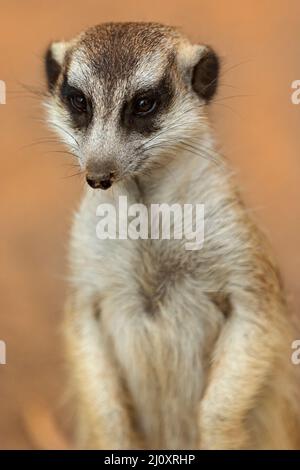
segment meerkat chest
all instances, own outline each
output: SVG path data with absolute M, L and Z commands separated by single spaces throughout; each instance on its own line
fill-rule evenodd
M 106 286 L 101 305 L 101 327 L 112 343 L 113 353 L 118 363 L 131 398 L 136 421 L 141 429 L 149 447 L 184 448 L 197 446 L 197 411 L 205 384 L 210 354 L 221 327 L 223 319 L 206 294 L 202 292 L 193 274 L 181 272 L 174 276 L 175 266 L 162 259 L 162 254 L 142 246 L 131 249 L 122 245 L 115 247 L 105 265 Z
M 93 298 L 98 298 L 101 312 L 100 321 L 101 333 L 108 339 L 113 357 L 116 361 L 129 394 L 135 419 L 149 447 L 186 448 L 197 446 L 197 411 L 206 380 L 210 354 L 223 323 L 223 317 L 208 294 L 210 287 L 205 285 L 205 267 L 201 267 L 197 254 L 187 254 L 180 241 L 113 239 L 100 240 L 95 237 L 96 218 L 92 230 L 86 230 L 93 225 L 82 222 L 75 232 L 75 248 L 79 247 L 72 256 L 74 277 L 81 280 L 77 287 L 93 293 Z

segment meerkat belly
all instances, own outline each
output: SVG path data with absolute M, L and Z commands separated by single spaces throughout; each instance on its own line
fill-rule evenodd
M 106 290 L 102 305 L 102 328 L 112 340 L 115 358 L 120 368 L 131 402 L 135 422 L 144 437 L 148 447 L 157 448 L 192 448 L 197 446 L 197 411 L 206 380 L 209 358 L 223 321 L 223 316 L 206 294 L 201 291 L 196 282 L 184 277 L 179 281 L 165 279 L 166 290 L 162 293 L 150 292 L 151 276 L 146 276 L 141 266 L 139 275 L 135 276 L 135 265 L 130 267 L 130 260 L 125 261 L 125 253 L 122 261 L 129 263 L 126 277 L 122 270 L 115 271 L 111 278 L 113 282 Z

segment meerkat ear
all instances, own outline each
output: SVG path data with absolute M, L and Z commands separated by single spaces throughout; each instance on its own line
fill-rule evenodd
M 62 68 L 62 66 L 67 48 L 67 43 L 63 42 L 52 42 L 48 48 L 45 54 L 45 67 L 48 89 L 51 93 L 54 88 Z
M 215 52 L 208 46 L 200 46 L 199 50 L 198 60 L 196 64 L 194 65 L 192 75 L 192 86 L 194 90 L 198 95 L 201 98 L 208 102 L 211 100 L 215 93 L 217 88 L 220 65 L 219 59 Z

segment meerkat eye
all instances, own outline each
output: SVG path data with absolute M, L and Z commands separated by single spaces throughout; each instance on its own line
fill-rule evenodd
M 140 97 L 135 100 L 133 104 L 133 113 L 137 116 L 143 116 L 147 115 L 151 113 L 155 110 L 157 105 L 157 101 L 153 98 L 148 97 L 144 96 L 146 97 Z
M 73 110 L 74 110 L 79 113 L 85 113 L 87 110 L 87 103 L 86 99 L 83 94 L 77 93 L 75 94 L 73 94 L 69 95 L 68 99 L 69 103 Z

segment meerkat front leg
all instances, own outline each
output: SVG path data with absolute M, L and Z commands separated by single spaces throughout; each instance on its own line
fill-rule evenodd
M 277 354 L 282 351 L 282 337 L 284 333 L 280 326 L 280 317 L 275 313 L 280 313 L 280 303 L 264 300 L 260 301 L 250 295 L 232 295 L 232 314 L 225 325 L 214 351 L 211 371 L 205 393 L 200 405 L 200 421 L 201 449 L 246 449 L 252 446 L 250 430 L 246 423 L 249 413 L 258 405 L 260 393 L 265 386 L 269 386 Z
M 78 412 L 77 444 L 79 448 L 94 449 L 129 449 L 140 448 L 141 443 L 133 431 L 128 404 L 129 400 L 124 389 L 121 384 L 120 375 L 114 362 L 100 330 L 99 323 L 96 317 L 93 304 L 86 304 L 70 301 L 67 305 L 65 316 L 65 337 L 72 381 L 71 386 L 75 394 Z

